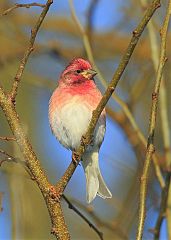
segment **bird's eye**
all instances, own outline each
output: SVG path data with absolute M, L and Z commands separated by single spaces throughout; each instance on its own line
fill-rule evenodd
M 76 71 L 78 74 L 82 72 L 82 70 L 76 70 Z

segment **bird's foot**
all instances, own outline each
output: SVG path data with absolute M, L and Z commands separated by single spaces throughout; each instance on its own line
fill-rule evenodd
M 79 164 L 79 156 L 74 150 L 72 153 L 72 160 L 75 165 Z
M 84 147 L 88 145 L 93 145 L 94 141 L 94 140 L 92 135 L 90 139 L 88 143 L 86 136 L 85 138 L 84 134 L 81 139 L 81 145 Z
M 49 191 L 49 196 L 54 200 L 58 202 L 60 202 L 61 196 L 62 196 L 62 192 L 55 190 L 57 189 L 53 186 L 50 186 Z
M 84 146 L 87 144 L 86 137 L 83 135 L 81 139 L 81 145 Z

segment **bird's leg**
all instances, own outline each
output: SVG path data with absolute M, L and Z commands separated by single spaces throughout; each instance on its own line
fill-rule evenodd
M 72 159 L 73 163 L 77 165 L 79 162 L 79 156 L 74 150 L 72 153 Z
M 58 190 L 54 187 L 56 186 L 51 185 L 49 189 L 49 196 L 54 200 L 58 202 L 60 202 L 61 197 L 63 193 L 61 193 L 63 192 L 59 190 L 61 189 Z

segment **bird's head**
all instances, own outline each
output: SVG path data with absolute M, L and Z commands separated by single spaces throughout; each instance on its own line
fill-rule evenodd
M 89 81 L 94 80 L 93 78 L 97 73 L 94 69 L 93 71 L 91 64 L 87 61 L 81 58 L 76 58 L 78 59 L 73 59 L 70 63 L 61 74 L 60 83 L 68 85 L 75 85 L 83 83 Z

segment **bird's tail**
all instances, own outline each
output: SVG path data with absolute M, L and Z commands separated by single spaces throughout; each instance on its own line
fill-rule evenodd
M 82 163 L 84 170 L 86 178 L 86 182 L 87 198 L 87 202 L 89 203 L 98 195 L 103 198 L 111 198 L 112 196 L 111 192 L 110 192 L 105 183 L 101 174 L 98 161 L 98 151 L 93 151 L 95 152 L 89 152 L 84 154 L 82 158 Z

